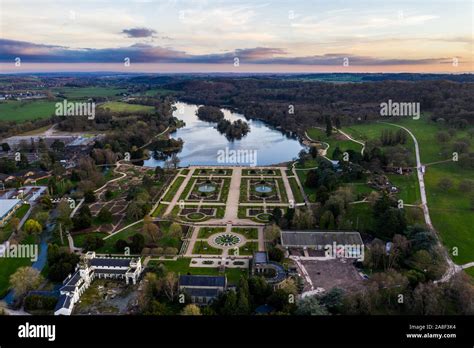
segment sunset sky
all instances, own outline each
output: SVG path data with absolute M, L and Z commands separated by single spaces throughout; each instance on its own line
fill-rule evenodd
M 456 73 L 473 71 L 473 0 L 352 1 L 272 0 L 262 1 L 202 0 L 192 1 L 170 0 L 113 0 L 52 1 L 46 0 L 0 0 L 0 72 L 83 71 L 150 72 L 422 72 L 441 72 Z M 15 66 L 15 58 L 20 58 L 21 66 Z

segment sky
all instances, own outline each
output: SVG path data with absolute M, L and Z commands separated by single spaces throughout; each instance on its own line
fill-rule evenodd
M 408 1 L 380 0 L 335 0 L 331 1 L 301 0 L 284 1 L 280 0 L 89 0 L 0 0 L 0 73 L 26 72 L 77 71 L 155 72 L 273 72 L 289 73 L 334 72 L 436 72 L 459 73 L 473 71 L 474 0 L 412 0 Z

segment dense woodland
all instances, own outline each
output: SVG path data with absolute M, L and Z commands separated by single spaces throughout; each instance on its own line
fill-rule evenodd
M 325 117 L 330 116 L 337 124 L 348 125 L 380 118 L 380 104 L 389 100 L 404 102 L 419 102 L 421 111 L 435 121 L 441 119 L 454 127 L 462 128 L 474 123 L 474 107 L 472 103 L 474 92 L 474 83 L 461 83 L 440 80 L 434 81 L 384 81 L 368 83 L 348 83 L 340 84 L 310 81 L 301 81 L 267 78 L 214 78 L 206 80 L 202 79 L 190 80 L 167 84 L 166 88 L 181 92 L 179 98 L 192 103 L 219 106 L 225 106 L 236 109 L 247 117 L 261 119 L 275 126 L 279 126 L 288 131 L 300 133 L 309 127 L 325 123 Z

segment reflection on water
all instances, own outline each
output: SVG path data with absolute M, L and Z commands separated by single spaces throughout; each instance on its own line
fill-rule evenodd
M 186 126 L 171 134 L 173 138 L 180 138 L 184 140 L 184 145 L 182 150 L 178 155 L 181 161 L 179 166 L 196 165 L 232 165 L 232 157 L 225 157 L 230 159 L 227 163 L 218 162 L 218 153 L 227 149 L 231 155 L 233 151 L 256 151 L 256 165 L 269 165 L 289 161 L 296 157 L 303 147 L 297 139 L 292 139 L 276 129 L 272 129 L 262 121 L 254 120 L 246 120 L 244 116 L 226 109 L 222 109 L 226 119 L 233 121 L 240 119 L 249 123 L 250 131 L 246 136 L 239 140 L 230 141 L 215 128 L 216 124 L 199 120 L 196 115 L 197 105 L 181 103 L 176 104 L 177 109 L 173 115 L 185 122 Z M 152 159 L 145 161 L 144 165 L 154 167 L 158 165 L 163 166 L 163 161 Z

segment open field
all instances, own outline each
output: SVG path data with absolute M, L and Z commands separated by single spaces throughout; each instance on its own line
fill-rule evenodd
M 55 111 L 55 101 L 40 100 L 24 101 L 8 100 L 10 101 L 2 102 L 0 104 L 0 121 L 12 121 L 23 122 L 25 121 L 43 118 L 47 118 L 53 115 Z
M 329 138 L 326 134 L 325 131 L 318 128 L 312 128 L 307 131 L 307 133 L 311 138 L 311 139 L 328 143 L 330 147 L 327 154 L 327 157 L 332 158 L 333 152 L 337 146 L 343 152 L 349 150 L 353 150 L 356 152 L 360 152 L 362 148 L 362 145 L 347 139 L 343 136 L 334 132 Z
M 428 203 L 432 220 L 435 228 L 439 233 L 444 244 L 450 249 L 457 247 L 459 251 L 458 256 L 453 256 L 453 260 L 457 263 L 466 263 L 474 260 L 474 231 L 472 227 L 474 223 L 474 214 L 469 205 L 469 195 L 459 190 L 459 183 L 463 180 L 472 179 L 474 175 L 472 170 L 463 169 L 454 162 L 448 162 L 439 164 L 427 165 L 425 179 Z M 396 123 L 406 127 L 412 131 L 419 143 L 422 163 L 426 164 L 449 159 L 443 152 L 452 153 L 452 146 L 457 139 L 468 138 L 467 131 L 457 130 L 455 135 L 447 142 L 443 144 L 436 139 L 437 131 L 447 130 L 446 126 L 443 127 L 421 118 L 420 120 L 406 119 L 396 122 Z M 364 124 L 350 127 L 343 129 L 358 139 L 375 138 L 380 135 L 381 130 L 390 127 L 396 130 L 393 126 L 382 124 Z M 406 203 L 419 202 L 419 190 L 413 190 L 418 186 L 413 179 L 395 175 L 390 178 L 397 184 L 397 180 L 403 180 L 404 183 L 398 181 L 398 185 L 403 189 L 400 195 Z M 449 178 L 453 183 L 453 187 L 447 190 L 441 189 L 437 185 L 442 178 Z M 473 141 L 471 141 L 470 151 L 474 150 Z M 410 141 L 409 146 L 414 142 Z
M 99 107 L 104 109 L 108 109 L 113 112 L 122 113 L 135 113 L 150 112 L 154 110 L 154 107 L 150 106 L 135 104 L 131 104 L 123 102 L 113 101 L 111 102 L 107 102 L 103 104 L 102 103 Z
M 73 99 L 81 99 L 97 97 L 111 97 L 115 96 L 119 97 L 118 95 L 127 91 L 126 89 L 119 89 L 107 87 L 62 87 L 58 88 L 51 89 L 54 93 L 58 93 L 65 96 L 66 98 Z

